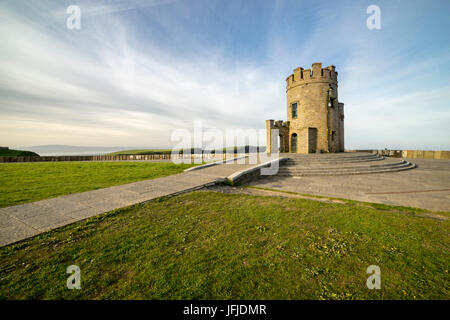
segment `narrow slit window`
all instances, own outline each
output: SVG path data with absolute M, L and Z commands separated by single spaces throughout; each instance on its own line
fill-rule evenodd
M 297 103 L 293 103 L 291 107 L 292 109 L 292 118 L 297 118 L 298 116 L 298 110 Z

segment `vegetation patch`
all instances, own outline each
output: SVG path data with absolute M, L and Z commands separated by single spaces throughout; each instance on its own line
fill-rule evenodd
M 370 207 L 310 200 L 212 192 L 194 192 L 173 197 L 168 197 L 118 210 L 55 230 L 0 249 L 0 299 L 263 299 L 449 299 L 449 222 L 393 212 Z M 81 270 L 81 290 L 67 290 L 66 267 L 77 264 Z M 372 264 L 381 268 L 381 290 L 370 290 L 366 287 L 367 269 Z
M 49 162 L 36 162 L 32 163 L 0 163 L 0 208 L 54 197 L 74 193 L 81 192 L 149 179 L 180 173 L 185 169 L 194 166 L 194 164 L 175 164 L 171 162 Z
M 34 156 L 38 156 L 40 155 L 36 153 L 31 151 L 16 150 L 6 149 L 0 149 L 0 157 L 17 157 Z

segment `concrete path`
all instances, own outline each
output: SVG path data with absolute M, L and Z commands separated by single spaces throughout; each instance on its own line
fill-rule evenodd
M 202 169 L 159 178 L 80 193 L 72 194 L 10 207 L 0 208 L 0 246 L 7 245 L 50 230 L 59 227 L 106 212 L 116 209 L 143 202 L 160 197 L 197 189 L 213 183 L 226 177 L 237 171 L 254 166 L 254 164 L 223 164 Z
M 291 177 L 276 176 L 260 179 L 249 184 L 255 186 L 307 194 L 318 195 L 394 205 L 421 208 L 436 211 L 450 211 L 450 160 L 418 159 L 404 159 L 418 165 L 416 169 L 398 172 L 332 176 L 298 176 Z

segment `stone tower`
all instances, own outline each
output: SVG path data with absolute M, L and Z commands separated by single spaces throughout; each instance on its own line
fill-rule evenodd
M 271 135 L 271 129 L 279 129 L 279 152 L 303 153 L 334 152 L 344 152 L 344 104 L 338 101 L 338 88 L 337 73 L 333 65 L 323 68 L 321 63 L 312 63 L 312 69 L 297 68 L 286 80 L 287 114 L 287 121 L 266 120 L 267 136 L 267 153 L 276 152 L 276 146 L 273 146 L 273 139 Z

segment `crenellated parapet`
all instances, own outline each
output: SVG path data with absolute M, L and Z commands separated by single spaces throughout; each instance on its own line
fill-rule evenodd
M 286 88 L 289 89 L 293 87 L 310 83 L 321 82 L 328 82 L 333 84 L 337 84 L 337 76 L 338 74 L 335 70 L 335 66 L 331 65 L 323 69 L 321 63 L 313 63 L 311 69 L 304 69 L 300 67 L 296 68 L 292 74 L 286 78 Z
M 279 128 L 285 127 L 289 127 L 289 122 L 287 121 L 277 120 L 279 121 L 274 121 L 274 127 Z
M 267 127 L 271 129 L 289 129 L 290 122 L 289 121 L 277 120 L 266 120 L 267 124 Z

